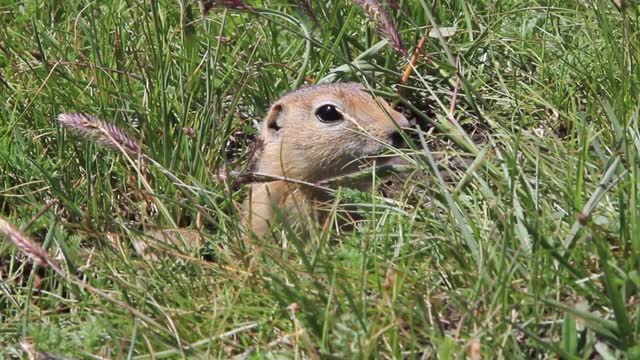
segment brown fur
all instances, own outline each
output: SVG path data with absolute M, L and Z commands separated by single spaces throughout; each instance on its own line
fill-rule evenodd
M 310 182 L 316 182 L 356 171 L 362 158 L 379 154 L 392 145 L 392 138 L 400 127 L 407 127 L 408 123 L 404 116 L 390 107 L 384 100 L 374 97 L 361 85 L 353 83 L 341 83 L 309 86 L 285 95 L 273 104 L 262 124 L 259 136 L 264 143 L 264 149 L 257 161 L 256 172 Z M 274 214 L 272 208 L 277 207 L 289 213 L 310 214 L 315 202 L 330 200 L 326 193 L 311 187 L 284 181 L 252 184 L 244 223 L 259 237 L 267 233 Z M 335 123 L 324 123 L 317 118 L 315 109 L 325 104 L 335 105 L 345 119 Z

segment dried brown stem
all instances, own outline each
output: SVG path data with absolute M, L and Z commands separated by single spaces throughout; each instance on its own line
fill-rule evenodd
M 401 85 L 405 85 L 409 80 L 417 63 L 419 57 L 421 53 L 425 43 L 428 35 L 428 31 L 425 31 L 422 37 L 419 41 L 408 64 L 406 66 L 401 79 Z
M 447 116 L 450 122 L 457 127 L 459 127 L 458 123 L 454 116 L 454 112 L 457 105 L 457 98 L 460 86 L 461 68 L 459 55 L 456 59 L 456 81 L 454 87 L 448 115 Z

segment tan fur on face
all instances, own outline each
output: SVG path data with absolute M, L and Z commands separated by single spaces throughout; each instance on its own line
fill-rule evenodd
M 315 182 L 356 171 L 359 164 L 358 159 L 379 154 L 392 145 L 392 137 L 399 127 L 407 127 L 408 123 L 404 116 L 390 107 L 384 100 L 374 97 L 360 84 L 348 83 L 309 86 L 285 95 L 273 104 L 261 127 L 260 138 L 264 143 L 264 149 L 258 161 L 256 170 L 261 173 L 311 182 Z M 253 184 L 245 221 L 252 231 L 260 237 L 266 233 L 273 215 L 273 206 L 286 210 L 305 211 L 313 206 L 313 201 L 326 200 L 326 195 L 307 187 L 284 181 Z M 316 115 L 316 110 L 324 104 L 332 104 L 343 115 L 344 120 L 328 123 L 320 121 Z

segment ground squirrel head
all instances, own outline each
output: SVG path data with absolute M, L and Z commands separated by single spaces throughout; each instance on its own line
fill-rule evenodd
M 264 120 L 260 132 L 260 137 L 264 144 L 264 149 L 257 165 L 259 172 L 308 181 L 316 181 L 351 172 L 357 168 L 359 159 L 379 154 L 391 146 L 396 146 L 402 141 L 397 129 L 408 126 L 408 122 L 404 116 L 390 107 L 385 101 L 374 96 L 360 84 L 350 83 L 339 83 L 308 86 L 285 95 L 273 104 Z

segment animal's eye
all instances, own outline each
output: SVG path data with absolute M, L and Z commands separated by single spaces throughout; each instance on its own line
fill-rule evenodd
M 335 106 L 330 104 L 326 104 L 319 107 L 316 111 L 316 115 L 320 121 L 325 122 L 335 122 L 343 119 L 342 114 L 337 110 Z

